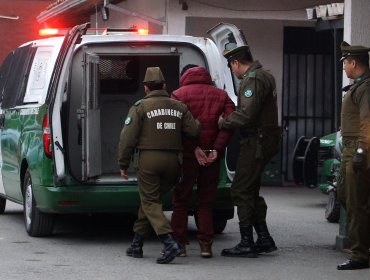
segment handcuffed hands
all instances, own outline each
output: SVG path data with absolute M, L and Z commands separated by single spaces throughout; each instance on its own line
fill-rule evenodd
M 194 150 L 194 154 L 200 166 L 206 166 L 210 164 L 216 160 L 218 155 L 216 150 L 210 150 L 208 154 L 199 147 L 198 147 Z

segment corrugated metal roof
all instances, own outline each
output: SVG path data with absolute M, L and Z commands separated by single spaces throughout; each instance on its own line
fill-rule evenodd
M 95 10 L 95 6 L 97 5 L 99 6 L 103 4 L 104 0 L 58 0 L 48 6 L 47 9 L 40 13 L 36 18 L 39 23 L 42 23 L 52 19 L 58 16 L 69 17 L 72 21 L 73 17 L 77 17 L 82 14 L 90 13 Z

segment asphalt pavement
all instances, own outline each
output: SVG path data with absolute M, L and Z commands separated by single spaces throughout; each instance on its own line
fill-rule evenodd
M 237 217 L 230 221 L 222 234 L 216 235 L 213 247 L 214 259 L 202 259 L 199 255 L 199 247 L 196 240 L 195 224 L 191 217 L 189 228 L 191 243 L 187 248 L 188 257 L 175 259 L 170 265 L 159 265 L 155 263 L 162 246 L 154 236 L 144 243 L 144 258 L 138 259 L 127 257 L 125 251 L 132 238 L 131 228 L 123 225 L 121 216 L 85 217 L 65 216 L 58 219 L 53 236 L 45 238 L 31 238 L 25 233 L 21 207 L 12 203 L 8 204 L 4 215 L 0 215 L 0 280 L 36 279 L 41 280 L 77 279 L 86 280 L 104 279 L 157 280 L 193 280 L 197 279 L 234 280 L 242 279 L 261 280 L 313 280 L 370 279 L 370 269 L 354 271 L 337 271 L 336 266 L 347 258 L 346 253 L 335 250 L 335 239 L 340 225 L 326 222 L 324 215 L 324 210 L 327 197 L 317 189 L 313 190 L 302 187 L 271 187 L 262 187 L 261 192 L 268 204 L 268 224 L 279 250 L 273 253 L 261 255 L 257 259 L 221 257 L 220 253 L 222 249 L 234 246 L 240 240 Z

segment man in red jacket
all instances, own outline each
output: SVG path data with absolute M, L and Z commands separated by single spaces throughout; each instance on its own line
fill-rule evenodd
M 171 224 L 175 238 L 179 241 L 182 246 L 182 256 L 186 256 L 185 245 L 190 243 L 187 236 L 188 220 L 188 211 L 187 206 L 192 194 L 192 189 L 195 183 L 197 183 L 197 197 L 196 210 L 198 230 L 197 237 L 201 251 L 201 256 L 207 258 L 213 257 L 211 247 L 214 234 L 213 227 L 213 211 L 212 206 L 218 183 L 220 167 L 220 160 L 229 141 L 232 135 L 229 130 L 219 129 L 218 124 L 219 115 L 225 117 L 235 110 L 235 105 L 226 92 L 214 86 L 210 74 L 205 68 L 194 65 L 186 65 L 180 79 L 180 88 L 172 93 L 172 98 L 181 101 L 186 104 L 193 117 L 201 123 L 202 130 L 196 141 L 184 139 L 183 144 L 184 161 L 183 162 L 183 180 L 174 191 L 172 202 L 173 210 Z

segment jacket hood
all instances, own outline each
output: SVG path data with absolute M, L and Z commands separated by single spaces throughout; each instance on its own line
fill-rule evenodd
M 181 76 L 180 81 L 180 87 L 183 86 L 191 84 L 207 84 L 212 85 L 212 79 L 208 71 L 203 67 L 194 67 L 189 69 Z

